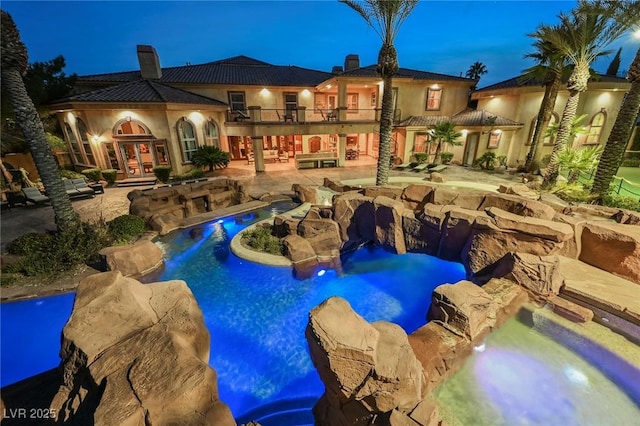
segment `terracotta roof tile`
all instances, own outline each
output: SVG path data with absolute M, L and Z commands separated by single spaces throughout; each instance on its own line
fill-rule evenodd
M 165 85 L 155 81 L 145 80 L 138 80 L 80 94 L 72 96 L 62 100 L 56 101 L 56 103 L 71 102 L 133 102 L 166 103 L 180 103 L 199 104 L 217 106 L 227 106 L 226 103 L 210 98 Z
M 432 127 L 443 122 L 452 121 L 458 126 L 471 127 L 485 126 L 491 123 L 492 118 L 495 117 L 495 121 L 492 125 L 498 127 L 515 126 L 520 127 L 522 124 L 501 116 L 482 110 L 475 110 L 467 109 L 455 114 L 452 116 L 411 116 L 396 125 L 399 127 L 422 126 L 427 127 Z
M 543 86 L 544 82 L 540 79 L 533 78 L 520 75 L 520 76 L 499 82 L 476 90 L 476 92 L 491 91 L 495 90 L 520 87 Z M 589 80 L 593 82 L 603 82 L 620 83 L 629 82 L 625 78 L 600 74 L 596 74 Z
M 417 80 L 430 80 L 453 81 L 460 81 L 474 83 L 475 80 L 464 77 L 460 77 L 423 71 L 404 68 L 400 68 L 394 76 L 394 78 L 409 78 Z M 376 70 L 377 65 L 370 65 L 370 66 L 358 68 L 341 73 L 340 76 L 355 77 L 380 77 Z

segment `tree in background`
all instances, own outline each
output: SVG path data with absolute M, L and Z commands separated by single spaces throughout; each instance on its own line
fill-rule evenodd
M 19 33 L 11 16 L 4 11 L 0 11 L 1 15 L 0 29 L 1 41 L 0 57 L 2 84 L 5 88 L 15 114 L 17 124 L 23 132 L 44 186 L 53 207 L 56 225 L 60 231 L 72 230 L 80 224 L 79 219 L 72 206 L 63 184 L 59 170 L 50 149 L 41 120 L 35 107 L 28 95 L 22 77 L 27 70 L 28 56 L 26 47 L 22 42 Z
M 631 83 L 631 87 L 623 102 L 606 144 L 598 165 L 592 188 L 592 193 L 601 201 L 608 194 L 610 185 L 621 164 L 624 153 L 640 111 L 640 49 L 639 49 L 630 67 L 627 78 Z
M 395 39 L 402 24 L 411 13 L 417 4 L 419 0 L 339 0 L 361 15 L 365 21 L 378 35 L 382 41 L 382 46 L 379 52 L 377 70 L 383 80 L 383 91 L 379 132 L 380 136 L 376 180 L 376 185 L 384 185 L 388 183 L 389 173 L 389 166 L 391 158 L 391 146 L 393 123 L 393 103 L 392 78 L 399 68 L 396 50 L 394 44 Z
M 466 77 L 471 79 L 476 80 L 476 86 L 482 75 L 489 73 L 488 72 L 487 67 L 481 62 L 477 61 L 472 64 L 466 72 Z
M 559 169 L 557 159 L 558 153 L 566 147 L 570 136 L 571 123 L 576 115 L 580 94 L 586 91 L 590 75 L 590 65 L 598 56 L 604 54 L 607 46 L 617 39 L 630 28 L 631 24 L 627 15 L 631 13 L 626 2 L 608 1 L 589 1 L 581 0 L 576 8 L 569 14 L 561 13 L 559 17 L 561 22 L 547 31 L 545 41 L 549 42 L 573 64 L 574 68 L 567 82 L 567 87 L 569 94 L 560 123 L 557 137 L 551 154 L 549 163 L 543 171 L 543 188 L 550 188 L 554 186 L 557 180 Z
M 555 48 L 553 44 L 547 41 L 545 32 L 550 30 L 549 27 L 541 27 L 528 36 L 535 38 L 534 46 L 536 51 L 524 56 L 536 60 L 537 64 L 524 71 L 523 80 L 535 79 L 543 82 L 545 90 L 535 124 L 534 130 L 530 144 L 530 148 L 525 161 L 525 167 L 530 173 L 538 168 L 540 141 L 545 132 L 553 113 L 562 79 L 567 77 L 571 70 L 567 63 L 565 56 Z
M 607 67 L 606 75 L 611 76 L 617 76 L 621 62 L 621 55 L 622 47 L 621 49 L 620 47 L 615 56 L 611 62 L 608 68 Z
M 62 131 L 54 114 L 51 114 L 47 107 L 50 102 L 69 96 L 73 90 L 73 86 L 77 78 L 76 74 L 66 75 L 63 70 L 66 65 L 64 57 L 60 55 L 52 60 L 45 62 L 35 62 L 29 65 L 23 79 L 27 93 L 32 100 L 39 113 L 48 137 L 62 137 Z M 0 120 L 1 132 L 1 152 L 25 152 L 29 149 L 23 134 L 15 122 L 15 115 L 6 90 L 3 86 L 2 88 Z
M 440 155 L 442 144 L 454 146 L 463 144 L 458 140 L 463 134 L 455 130 L 456 124 L 452 122 L 443 122 L 434 126 L 434 128 L 429 131 L 430 136 L 437 141 L 436 150 L 434 156 L 434 163 L 438 162 Z

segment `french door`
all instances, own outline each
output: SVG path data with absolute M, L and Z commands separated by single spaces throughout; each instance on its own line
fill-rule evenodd
M 125 171 L 126 176 L 130 178 L 154 176 L 153 167 L 160 165 L 169 165 L 169 160 L 165 142 L 163 141 L 137 141 L 135 142 L 120 142 L 120 151 L 123 162 L 120 169 Z

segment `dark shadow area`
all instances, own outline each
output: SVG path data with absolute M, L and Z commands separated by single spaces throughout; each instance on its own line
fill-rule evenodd
M 61 372 L 59 368 L 55 368 L 45 372 L 5 387 L 1 389 L 2 400 L 4 404 L 4 417 L 2 421 L 2 426 L 10 426 L 14 425 L 23 426 L 54 425 L 57 413 L 50 410 L 50 405 L 62 382 Z

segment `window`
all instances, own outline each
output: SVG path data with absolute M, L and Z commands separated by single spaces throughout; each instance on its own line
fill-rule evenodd
M 114 144 L 113 142 L 109 142 L 102 144 L 104 152 L 111 168 L 119 171 L 120 167 Z
M 499 130 L 495 130 L 495 131 L 490 132 L 489 139 L 487 147 L 489 149 L 493 149 L 498 148 L 502 133 L 503 132 Z
M 377 106 L 377 94 L 374 90 L 374 92 L 371 92 L 371 103 L 370 101 L 371 106 Z
M 605 112 L 597 112 L 592 118 L 589 128 L 589 132 L 586 139 L 585 144 L 600 144 L 600 138 L 606 119 Z
M 245 93 L 243 92 L 229 92 L 229 104 L 232 112 L 235 111 L 239 111 L 246 112 L 246 108 Z
M 431 142 L 431 138 L 429 133 L 416 133 L 414 137 L 414 146 L 413 153 L 421 153 L 430 152 Z
M 358 94 L 356 93 L 348 93 L 347 96 L 347 111 L 351 110 L 351 112 L 356 112 L 358 109 Z
M 204 127 L 205 141 L 205 145 L 214 146 L 220 148 L 219 139 L 219 134 L 217 124 L 211 119 L 205 122 Z
M 64 125 L 66 135 L 71 147 L 71 151 L 72 157 L 75 163 L 82 163 L 83 159 L 81 151 L 77 140 L 75 134 L 69 124 L 65 122 Z
M 284 105 L 286 110 L 288 111 L 293 110 L 297 110 L 298 104 L 297 94 L 295 93 L 284 93 Z
M 436 110 L 440 110 L 441 99 L 442 95 L 442 89 L 438 88 L 427 88 L 427 98 L 425 110 L 429 111 Z
M 76 125 L 82 144 L 83 149 L 85 154 L 86 164 L 95 165 L 95 160 L 89 139 L 90 137 L 87 129 L 85 123 L 81 119 L 77 118 L 76 121 Z
M 116 128 L 115 135 L 150 135 L 151 133 L 143 124 L 127 118 L 117 125 Z
M 178 121 L 177 127 L 178 135 L 183 154 L 183 158 L 185 162 L 190 162 L 194 153 L 197 149 L 197 143 L 195 134 L 194 127 L 190 122 L 184 120 Z

